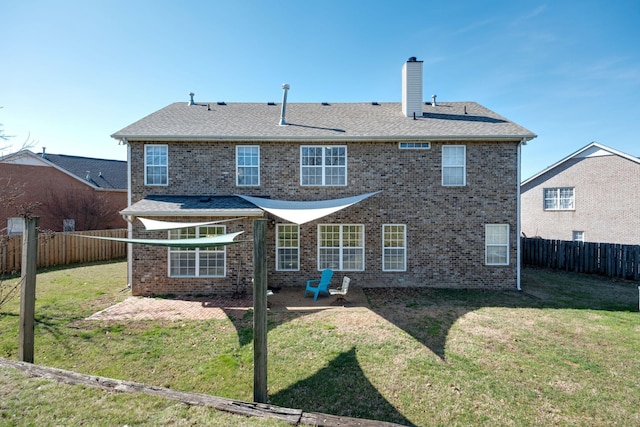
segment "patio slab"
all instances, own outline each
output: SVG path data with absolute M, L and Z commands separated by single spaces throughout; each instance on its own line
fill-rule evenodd
M 167 298 L 129 297 L 123 301 L 91 315 L 86 320 L 174 320 L 189 319 L 193 320 L 224 319 L 229 317 L 242 318 L 248 310 L 253 309 L 253 299 L 251 295 L 238 299 L 218 297 L 180 298 L 169 299 Z M 283 288 L 275 291 L 272 296 L 268 296 L 269 310 L 274 312 L 323 310 L 330 309 L 347 309 L 351 307 L 368 307 L 367 298 L 361 288 L 350 288 L 344 304 L 336 304 L 336 297 L 321 296 L 314 303 L 312 295 L 304 298 L 304 290 L 296 288 Z

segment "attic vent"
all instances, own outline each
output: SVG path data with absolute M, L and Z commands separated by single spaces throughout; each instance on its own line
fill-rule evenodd
M 377 102 L 372 102 L 371 105 L 375 106 L 379 106 L 380 104 Z
M 327 102 L 322 102 L 321 105 L 325 106 L 329 106 L 330 104 Z
M 217 105 L 222 106 L 228 105 L 223 101 L 221 102 L 217 102 Z
M 195 94 L 192 92 L 189 93 L 190 98 L 190 102 L 189 100 L 188 105 L 195 105 L 194 96 Z
M 268 102 L 267 105 L 270 106 L 274 106 L 277 104 L 274 102 Z

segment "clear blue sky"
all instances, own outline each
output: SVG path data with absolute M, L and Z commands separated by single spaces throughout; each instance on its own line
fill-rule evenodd
M 28 136 L 37 144 L 33 150 L 126 160 L 126 149 L 109 135 L 170 103 L 188 100 L 188 92 L 196 92 L 196 101 L 261 102 L 282 100 L 281 83 L 290 83 L 289 102 L 338 102 L 401 101 L 401 66 L 412 55 L 424 61 L 424 98 L 437 94 L 440 101 L 476 101 L 538 134 L 523 150 L 523 180 L 595 140 L 632 155 L 640 156 L 640 4 L 639 0 L 527 1 L 359 1 L 351 0 L 243 1 L 87 0 L 69 1 L 0 0 L 0 121 L 13 146 L 1 154 L 17 149 Z

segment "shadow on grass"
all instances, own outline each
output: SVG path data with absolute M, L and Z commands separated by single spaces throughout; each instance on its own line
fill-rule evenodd
M 288 388 L 270 396 L 271 402 L 277 405 L 287 407 L 294 407 L 311 412 L 329 413 L 341 416 L 361 418 L 370 418 L 407 425 L 412 424 L 388 402 L 367 379 L 359 365 L 354 347 L 348 351 L 341 353 L 330 362 L 328 366 L 316 372 L 304 380 L 300 381 Z M 325 396 L 334 396 L 333 404 L 324 404 L 328 400 Z M 374 407 L 376 412 L 371 413 Z

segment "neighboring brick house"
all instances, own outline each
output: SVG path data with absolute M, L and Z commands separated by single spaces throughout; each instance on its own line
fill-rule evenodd
M 28 150 L 23 150 L 0 158 L 0 195 L 3 199 L 0 206 L 1 234 L 14 234 L 22 232 L 22 212 L 25 206 L 36 206 L 32 214 L 40 217 L 39 226 L 42 230 L 63 231 L 76 231 L 117 228 L 125 228 L 127 224 L 118 212 L 127 206 L 127 163 L 123 161 L 100 159 L 45 153 L 43 148 L 43 153 L 36 154 Z
M 574 240 L 607 243 L 630 244 L 640 244 L 640 159 L 595 142 L 586 146 L 523 182 L 521 186 L 522 233 L 529 237 L 569 241 Z
M 131 171 L 130 194 L 132 204 L 121 213 L 130 219 L 132 237 L 160 239 L 192 237 L 245 230 L 239 239 L 248 241 L 216 250 L 190 250 L 134 245 L 130 254 L 130 277 L 133 295 L 184 294 L 229 294 L 241 283 L 252 278 L 252 226 L 255 218 L 268 218 L 268 285 L 303 287 L 306 279 L 317 278 L 321 269 L 333 268 L 336 283 L 347 274 L 355 286 L 413 286 L 508 289 L 519 288 L 518 251 L 519 162 L 521 145 L 536 135 L 475 102 L 422 102 L 422 62 L 412 58 L 402 67 L 402 103 L 286 103 L 288 85 L 284 85 L 283 103 L 197 103 L 192 101 L 173 103 L 111 135 L 128 145 Z M 285 201 L 318 201 L 343 198 L 374 192 L 380 193 L 319 219 L 299 225 L 266 212 L 237 195 L 266 197 Z M 136 217 L 190 222 L 232 218 L 239 219 L 211 226 L 160 232 L 146 232 Z

